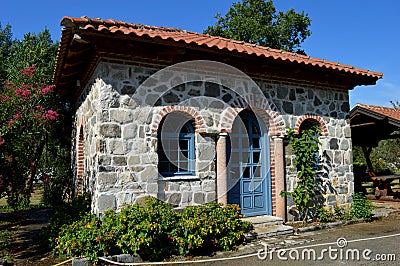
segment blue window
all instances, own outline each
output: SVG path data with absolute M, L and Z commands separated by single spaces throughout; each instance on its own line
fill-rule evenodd
M 161 121 L 158 132 L 158 172 L 164 176 L 194 175 L 195 170 L 194 167 L 195 163 L 194 132 L 193 122 L 186 117 L 178 113 L 170 113 Z

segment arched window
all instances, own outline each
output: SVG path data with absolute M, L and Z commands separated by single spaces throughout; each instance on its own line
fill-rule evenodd
M 314 119 L 305 119 L 301 124 L 299 128 L 299 134 L 301 135 L 306 130 L 311 130 L 313 133 L 313 138 L 317 139 L 319 138 L 320 130 L 320 125 L 318 121 Z M 314 162 L 315 160 L 314 169 L 317 170 L 319 169 L 319 150 L 316 150 L 315 153 Z
M 195 150 L 194 143 L 195 143 L 193 122 L 183 115 L 179 113 L 170 113 L 161 120 L 158 131 L 158 172 L 164 176 L 190 175 L 194 175 L 195 169 Z

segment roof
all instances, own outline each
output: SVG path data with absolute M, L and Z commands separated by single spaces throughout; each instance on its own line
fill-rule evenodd
M 358 110 L 362 110 L 367 113 L 370 113 L 371 115 L 375 115 L 375 117 L 379 117 L 382 119 L 386 118 L 391 120 L 394 122 L 398 122 L 400 127 L 400 108 L 389 108 L 389 107 L 370 105 L 357 103 L 351 112 L 352 113 L 356 114 Z
M 235 40 L 193 32 L 175 28 L 149 26 L 118 21 L 112 19 L 104 20 L 85 17 L 79 18 L 73 18 L 66 16 L 61 20 L 61 25 L 64 26 L 59 49 L 53 81 L 57 83 L 62 79 L 61 75 L 64 70 L 64 65 L 70 49 L 72 41 L 76 38 L 78 43 L 80 36 L 75 33 L 96 34 L 104 35 L 114 38 L 128 40 L 130 39 L 151 41 L 166 44 L 171 46 L 178 45 L 185 45 L 193 49 L 200 49 L 219 53 L 228 52 L 235 56 L 239 55 L 249 57 L 254 57 L 268 59 L 283 62 L 288 65 L 298 65 L 311 67 L 314 69 L 324 69 L 359 77 L 354 85 L 370 85 L 375 84 L 378 79 L 382 78 L 384 73 L 367 70 L 322 59 L 314 58 L 310 56 L 270 48 Z
M 350 112 L 350 122 L 352 133 L 353 145 L 370 146 L 376 146 L 380 140 L 400 137 L 398 134 L 393 135 L 392 133 L 400 129 L 400 108 L 391 108 L 387 107 L 363 104 L 357 104 Z

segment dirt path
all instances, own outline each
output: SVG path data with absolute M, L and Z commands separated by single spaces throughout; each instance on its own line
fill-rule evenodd
M 13 241 L 10 247 L 8 259 L 6 257 L 7 263 L 3 265 L 50 265 L 62 261 L 62 260 L 55 258 L 47 246 L 45 241 L 40 235 L 41 229 L 48 224 L 49 218 L 48 211 L 45 209 L 33 209 L 25 211 L 17 212 L 2 215 L 5 216 L 12 221 L 12 228 L 7 230 L 16 230 L 13 234 Z

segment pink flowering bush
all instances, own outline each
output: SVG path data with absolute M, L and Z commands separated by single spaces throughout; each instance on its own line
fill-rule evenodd
M 28 203 L 33 186 L 33 182 L 38 173 L 38 165 L 48 140 L 49 135 L 58 119 L 59 115 L 56 109 L 57 102 L 54 91 L 55 87 L 51 85 L 35 82 L 35 77 L 36 67 L 32 66 L 20 72 L 19 80 L 14 83 L 10 82 L 6 82 L 4 86 L 0 88 L 0 194 L 0 198 L 7 195 L 9 205 L 14 208 L 17 208 Z

